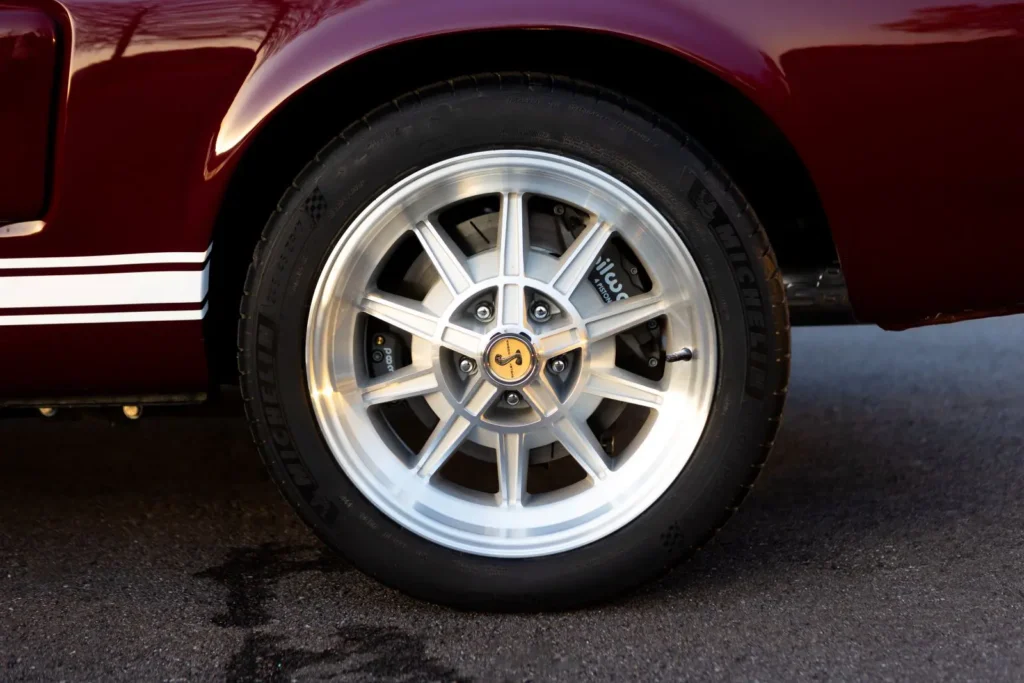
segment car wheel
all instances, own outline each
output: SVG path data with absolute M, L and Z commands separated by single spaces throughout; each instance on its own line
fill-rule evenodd
M 502 75 L 461 79 L 408 94 L 349 127 L 305 168 L 270 219 L 247 277 L 239 334 L 241 383 L 253 434 L 273 477 L 300 515 L 322 539 L 367 574 L 417 597 L 468 609 L 562 609 L 606 599 L 662 573 L 711 538 L 750 488 L 776 433 L 788 378 L 789 328 L 782 283 L 769 242 L 748 204 L 707 152 L 680 130 L 635 102 L 586 84 L 553 77 Z

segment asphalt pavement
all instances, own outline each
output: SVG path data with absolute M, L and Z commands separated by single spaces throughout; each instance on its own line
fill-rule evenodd
M 660 582 L 616 603 L 575 613 L 532 615 L 465 614 L 420 603 L 382 587 L 332 556 L 299 522 L 266 477 L 233 401 L 215 410 L 173 409 L 150 411 L 137 423 L 97 410 L 45 419 L 24 413 L 0 416 L 0 681 L 449 681 L 722 680 L 735 681 L 1014 681 L 1024 677 L 1024 318 L 1016 317 L 890 334 L 870 327 L 807 328 L 795 331 L 790 399 L 775 452 L 744 506 L 711 545 Z

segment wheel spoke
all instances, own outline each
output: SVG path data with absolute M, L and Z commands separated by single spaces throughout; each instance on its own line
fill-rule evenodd
M 468 414 L 469 414 L 475 419 L 479 417 L 483 412 L 489 408 L 499 393 L 498 387 L 483 379 L 477 374 L 475 381 L 470 384 L 466 391 L 461 403 Z
M 523 436 L 518 433 L 506 433 L 499 436 L 497 459 L 498 460 L 499 494 L 501 505 L 507 507 L 514 507 L 522 505 L 526 492 L 526 480 L 529 461 L 529 451 L 525 447 Z
M 514 192 L 502 195 L 500 220 L 498 237 L 499 277 L 506 281 L 500 283 L 497 295 L 496 316 L 499 324 L 510 326 L 522 326 L 525 321 L 525 293 L 519 280 L 525 275 L 525 262 L 528 245 L 528 236 L 525 223 L 524 201 L 522 195 Z
M 501 212 L 498 235 L 499 277 L 522 277 L 525 273 L 525 258 L 528 247 L 528 237 L 525 224 L 523 195 L 512 192 L 502 195 Z
M 456 450 L 473 426 L 472 422 L 458 413 L 453 413 L 451 417 L 438 423 L 419 454 L 414 468 L 420 477 L 429 478 L 441 468 L 451 454 Z
M 594 342 L 620 333 L 656 317 L 668 308 L 668 303 L 663 297 L 650 292 L 619 301 L 613 302 L 602 307 L 597 314 L 584 321 L 589 341 Z
M 497 319 L 501 325 L 522 327 L 525 321 L 526 313 L 526 303 L 524 289 L 517 283 L 512 282 L 499 285 L 497 297 Z
M 594 267 L 600 256 L 601 251 L 612 233 L 612 227 L 606 222 L 597 222 L 585 229 L 577 238 L 561 258 L 557 272 L 551 283 L 553 287 L 565 296 L 570 296 L 581 282 Z
M 543 417 L 549 416 L 556 412 L 561 402 L 558 398 L 553 388 L 541 372 L 536 380 L 526 385 L 520 389 L 520 393 L 524 396 L 534 409 L 538 413 Z
M 410 365 L 376 378 L 363 389 L 363 401 L 369 405 L 374 405 L 428 394 L 438 389 L 438 383 L 433 366 L 424 368 Z
M 464 413 L 456 410 L 446 419 L 439 422 L 418 455 L 414 468 L 420 477 L 429 478 L 441 468 L 451 454 L 455 452 L 472 428 L 479 424 L 479 417 L 493 402 L 498 394 L 498 388 L 492 384 L 478 378 L 469 386 L 461 403 Z
M 665 399 L 665 393 L 657 383 L 617 367 L 607 369 L 595 370 L 588 379 L 585 389 L 587 393 L 606 398 L 659 410 Z
M 557 438 L 592 479 L 598 481 L 606 478 L 611 468 L 610 460 L 597 440 L 589 426 L 573 417 L 566 417 L 554 424 L 552 428 Z
M 466 328 L 452 324 L 447 324 L 441 334 L 440 344 L 458 353 L 467 356 L 474 357 L 482 353 L 484 344 L 484 336 Z
M 458 353 L 472 357 L 477 355 L 483 350 L 484 336 L 476 332 L 452 323 L 445 324 L 438 335 L 440 319 L 419 302 L 403 297 L 379 291 L 375 291 L 365 295 L 360 305 L 360 309 L 369 315 L 417 336 L 433 341 L 438 341 L 443 345 Z
M 558 329 L 538 337 L 534 345 L 536 353 L 543 359 L 549 359 L 563 354 L 581 345 L 583 340 L 577 327 L 573 326 Z
M 446 232 L 433 224 L 425 221 L 416 224 L 414 231 L 424 250 L 438 272 L 442 280 L 453 294 L 457 295 L 469 288 L 474 283 L 466 267 L 465 258 L 461 251 Z
M 361 310 L 383 322 L 390 324 L 412 334 L 427 339 L 432 339 L 436 334 L 439 321 L 435 315 L 424 307 L 421 303 L 411 299 L 379 291 L 374 291 L 365 295 L 360 306 Z

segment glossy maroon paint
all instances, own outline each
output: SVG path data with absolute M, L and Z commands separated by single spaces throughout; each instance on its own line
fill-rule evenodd
M 47 15 L 37 10 L 0 8 L 0 151 L 0 224 L 36 218 L 43 212 L 47 186 L 46 172 L 50 157 L 51 113 L 57 63 L 57 47 L 55 27 Z
M 0 328 L 4 346 L 4 357 L 11 359 L 31 359 L 35 364 L 31 372 L 23 371 L 19 365 L 6 364 L 0 400 L 9 399 L 122 396 L 189 394 L 206 391 L 205 356 L 200 337 L 197 344 L 198 323 L 188 322 L 149 322 L 145 323 L 116 323 L 89 325 L 66 325 L 24 326 Z M 154 350 L 166 356 L 154 358 Z
M 1000 0 L 946 6 L 929 0 L 731 0 L 595 0 L 583 4 L 542 0 L 174 0 L 144 1 L 22 0 L 18 4 L 48 11 L 69 44 L 61 78 L 52 193 L 44 230 L 35 236 L 0 240 L 0 258 L 205 250 L 227 183 L 250 144 L 282 103 L 320 76 L 384 46 L 440 34 L 496 28 L 571 28 L 612 34 L 653 45 L 709 70 L 747 96 L 779 126 L 805 163 L 824 205 L 859 317 L 895 328 L 944 316 L 1017 308 L 1024 302 L 1024 285 L 1016 273 L 1024 242 L 1024 209 L 1017 198 L 1024 184 L 1024 87 L 1024 3 Z M 198 383 L 206 374 L 195 359 L 203 342 L 199 323 L 167 323 L 186 330 L 171 341 L 153 340 L 152 363 L 171 363 L 181 376 Z M 22 368 L 39 374 L 45 363 L 26 348 Z M 128 334 L 111 326 L 101 332 L 114 344 Z M 87 359 L 96 348 L 80 343 L 69 351 Z M 8 189 L 0 187 L 0 202 L 10 200 Z

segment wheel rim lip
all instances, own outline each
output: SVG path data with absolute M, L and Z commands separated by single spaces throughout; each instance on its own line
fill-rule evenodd
M 453 157 L 411 174 L 381 194 L 355 218 L 332 249 L 314 291 L 307 324 L 306 364 L 309 393 L 321 434 L 343 472 L 375 507 L 407 530 L 443 546 L 477 555 L 512 558 L 548 555 L 578 548 L 615 532 L 647 510 L 672 484 L 692 455 L 707 424 L 717 378 L 717 330 L 707 288 L 693 257 L 672 225 L 640 195 L 619 180 L 584 162 L 544 152 L 520 150 L 496 150 Z M 376 429 L 368 414 L 342 419 L 340 408 L 351 407 L 351 402 L 339 404 L 330 367 L 334 338 L 329 334 L 341 314 L 337 294 L 341 268 L 358 244 L 380 235 L 379 226 L 401 213 L 411 197 L 420 202 L 425 188 L 477 173 L 515 177 L 512 171 L 531 172 L 588 187 L 591 194 L 623 203 L 636 221 L 661 235 L 690 287 L 691 306 L 702 323 L 694 335 L 701 350 L 690 382 L 691 390 L 684 400 L 668 401 L 634 451 L 659 449 L 659 453 L 640 459 L 648 464 L 640 478 L 635 471 L 629 479 L 634 485 L 576 510 L 572 507 L 586 491 L 552 497 L 543 504 L 505 511 L 518 516 L 514 527 L 493 523 L 493 513 L 481 524 L 474 524 L 474 516 L 465 512 L 488 508 L 480 498 L 438 486 L 426 485 L 432 496 L 417 497 L 388 460 L 399 461 L 391 452 L 377 458 L 356 435 L 357 430 Z M 667 433 L 665 414 L 682 409 L 695 417 L 688 433 Z M 438 495 L 445 495 L 453 504 L 448 508 L 436 505 Z M 378 449 L 390 448 L 377 433 Z M 623 469 L 635 463 L 635 452 Z

